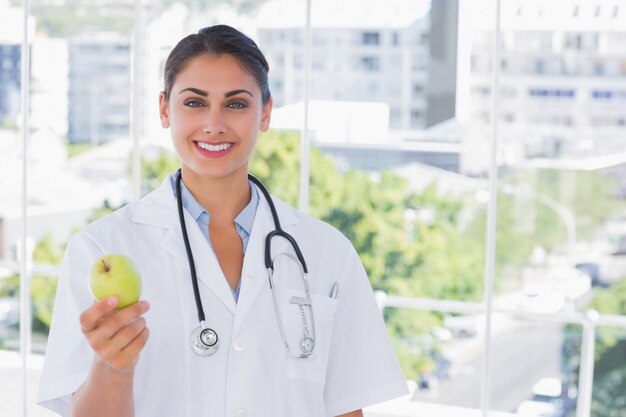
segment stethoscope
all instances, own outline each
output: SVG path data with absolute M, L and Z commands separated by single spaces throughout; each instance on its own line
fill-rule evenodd
M 295 239 L 281 228 L 280 221 L 275 206 L 269 193 L 261 181 L 248 173 L 248 179 L 254 183 L 262 193 L 270 208 L 273 219 L 275 229 L 266 236 L 265 243 L 265 265 L 267 269 L 274 307 L 280 334 L 289 353 L 293 356 L 305 358 L 312 354 L 315 346 L 315 328 L 311 297 L 307 278 L 308 270 L 302 253 Z M 298 297 L 292 297 L 290 303 L 295 304 L 299 307 L 302 318 L 303 333 L 299 343 L 299 351 L 292 348 L 287 339 L 283 325 L 282 317 L 275 292 L 274 271 L 274 259 L 279 256 L 286 256 L 298 265 L 305 290 L 306 298 Z M 199 324 L 191 333 L 190 343 L 193 351 L 200 356 L 208 356 L 214 354 L 218 349 L 220 340 L 216 331 L 207 325 L 201 298 L 199 293 L 198 282 L 193 256 L 186 228 L 183 210 L 181 187 L 182 176 L 180 168 L 176 175 L 176 197 L 181 228 L 189 265 L 195 300 L 198 314 Z M 279 253 L 273 260 L 271 254 L 271 240 L 277 236 L 283 237 L 290 243 L 297 257 L 289 253 Z M 305 307 L 308 309 L 311 324 L 309 328 Z

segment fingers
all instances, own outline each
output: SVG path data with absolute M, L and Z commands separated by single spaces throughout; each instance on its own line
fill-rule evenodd
M 144 300 L 119 310 L 114 310 L 118 303 L 116 297 L 96 302 L 81 314 L 80 321 L 82 331 L 99 360 L 114 368 L 122 370 L 132 369 L 137 360 L 139 352 L 144 347 L 148 337 L 148 332 L 145 319 L 140 316 L 149 310 L 149 304 Z
M 149 330 L 147 327 L 143 327 L 135 337 L 120 350 L 116 352 L 109 358 L 99 358 L 110 366 L 116 369 L 124 371 L 132 369 L 137 362 L 139 354 L 147 342 L 149 335 Z
M 122 328 L 110 338 L 104 341 L 98 351 L 103 360 L 110 360 L 128 345 L 146 328 L 146 323 L 144 317 L 139 317 L 132 321 Z
M 91 331 L 90 339 L 94 339 L 95 343 L 101 340 L 106 340 L 110 339 L 118 332 L 149 309 L 149 304 L 145 301 L 141 301 L 139 302 L 124 308 L 113 313 L 102 316 L 97 327 Z
M 133 366 L 137 361 L 139 354 L 145 345 L 148 339 L 149 335 L 149 329 L 146 327 L 123 349 L 118 356 L 120 363 L 115 365 L 124 366 L 129 366 L 125 364 L 132 363 Z
M 82 332 L 86 333 L 91 331 L 97 327 L 103 317 L 107 314 L 112 312 L 119 303 L 118 297 L 110 297 L 96 302 L 89 308 L 82 313 L 79 318 Z

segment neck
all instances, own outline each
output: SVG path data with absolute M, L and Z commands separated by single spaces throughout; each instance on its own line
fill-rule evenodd
M 246 170 L 244 169 L 230 176 L 219 178 L 212 178 L 200 176 L 188 168 L 182 166 L 182 180 L 199 204 L 209 212 L 212 220 L 217 220 L 232 221 L 246 206 L 250 201 L 251 197 L 251 193 Z

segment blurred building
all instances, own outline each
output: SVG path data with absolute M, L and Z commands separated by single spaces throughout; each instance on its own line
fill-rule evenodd
M 68 43 L 66 39 L 58 38 L 41 38 L 36 39 L 32 46 L 31 76 L 30 127 L 34 130 L 50 130 L 59 136 L 66 138 L 68 129 Z
M 6 0 L 0 0 L 0 123 L 8 120 L 10 124 L 17 124 L 16 118 L 20 112 L 21 70 L 21 46 L 23 35 L 23 12 L 22 8 L 14 7 Z M 31 39 L 34 32 L 34 21 L 31 16 L 29 20 L 30 35 Z
M 131 42 L 129 38 L 116 33 L 99 32 L 86 34 L 70 39 L 69 47 L 69 95 L 68 138 L 70 143 L 84 143 L 101 144 L 130 134 L 131 66 Z
M 462 150 L 458 132 L 462 129 L 454 118 L 426 129 L 417 131 L 389 131 L 389 106 L 384 103 L 310 100 L 308 112 L 308 123 L 309 135 L 314 146 L 333 157 L 341 169 L 353 168 L 374 171 L 389 169 L 418 162 L 459 173 Z M 273 128 L 282 130 L 301 131 L 304 121 L 303 103 L 296 103 L 273 109 L 271 124 Z
M 20 108 L 20 81 L 21 61 L 20 44 L 0 44 L 0 118 L 14 118 L 18 115 Z
M 540 158 L 586 157 L 623 151 L 623 137 L 626 132 L 626 14 L 626 4 L 620 0 L 599 1 L 591 0 L 573 2 L 566 0 L 539 1 L 535 0 L 502 1 L 499 88 L 500 99 L 499 124 L 504 163 L 518 163 L 527 159 Z M 491 104 L 492 60 L 494 7 L 469 7 L 461 15 L 467 18 L 464 39 L 471 51 L 467 115 L 471 120 L 486 124 L 492 123 Z
M 390 2 L 368 1 L 341 1 L 321 0 L 314 2 L 311 12 L 311 33 L 312 41 L 310 82 L 311 88 L 310 99 L 342 101 L 383 102 L 389 104 L 389 122 L 391 129 L 411 130 L 428 127 L 453 116 L 456 81 L 457 2 L 448 0 L 433 2 L 426 0 L 399 0 Z M 270 84 L 275 106 L 289 105 L 303 100 L 305 59 L 304 54 L 304 2 L 273 0 L 262 6 L 257 19 L 259 44 L 270 62 Z

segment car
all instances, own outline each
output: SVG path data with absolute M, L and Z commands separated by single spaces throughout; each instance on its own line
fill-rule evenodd
M 484 329 L 485 323 L 484 314 L 479 314 L 475 315 L 469 314 L 471 315 L 451 316 L 446 316 L 444 319 L 444 327 L 449 330 L 452 335 L 456 338 L 467 338 L 475 336 Z
M 557 403 L 561 401 L 563 396 L 563 385 L 560 379 L 553 377 L 544 377 L 537 381 L 532 388 L 532 400 L 535 401 L 553 403 Z
M 555 404 L 538 401 L 526 400 L 519 404 L 519 405 L 516 409 L 516 414 L 521 417 L 555 417 L 559 415 L 558 412 L 557 407 Z
M 571 396 L 571 392 L 565 389 L 565 386 L 559 378 L 550 376 L 539 379 L 532 387 L 530 399 L 524 401 L 517 406 L 516 413 L 521 417 L 566 417 L 575 405 L 575 398 Z
M 603 284 L 600 274 L 600 267 L 598 263 L 592 262 L 583 262 L 581 263 L 577 263 L 575 266 L 576 269 L 581 271 L 586 274 L 590 277 L 592 286 L 599 286 Z
M 528 311 L 547 314 L 558 312 L 565 308 L 566 299 L 565 295 L 560 291 L 551 286 L 543 284 L 532 284 L 525 287 L 523 291 L 523 295 L 518 307 Z

